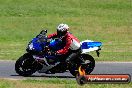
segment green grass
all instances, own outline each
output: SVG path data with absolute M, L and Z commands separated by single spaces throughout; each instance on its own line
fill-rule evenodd
M 125 88 L 123 87 L 127 88 L 131 88 L 132 84 L 132 83 L 126 84 L 86 84 L 82 86 L 78 85 L 76 82 L 76 80 L 72 80 L 68 79 L 69 80 L 63 79 L 59 79 L 53 78 L 53 79 L 37 80 L 32 79 L 22 80 L 10 80 L 0 79 L 0 88 L 61 88 L 59 87 L 64 88 Z
M 70 31 L 76 36 L 80 39 L 80 41 L 87 39 L 98 41 L 100 41 L 103 43 L 103 47 L 100 58 L 95 60 L 104 61 L 131 61 L 132 55 L 132 35 L 131 37 L 132 31 L 132 0 L 82 0 L 84 1 L 76 0 L 0 0 L 0 59 L 8 59 L 15 60 L 21 55 L 24 53 L 28 42 L 29 41 L 35 36 L 44 28 L 48 29 L 48 34 L 49 34 L 56 31 L 56 26 L 60 23 L 67 23 L 70 27 Z M 96 54 L 92 53 L 91 54 L 96 58 Z
M 0 88 L 14 88 L 14 87 L 13 83 L 9 80 L 0 79 Z

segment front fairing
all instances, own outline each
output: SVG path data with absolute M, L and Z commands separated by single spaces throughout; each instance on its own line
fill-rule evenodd
M 46 45 L 48 43 L 46 41 L 42 42 L 38 39 L 40 38 L 33 38 L 31 42 L 30 41 L 27 47 L 27 52 L 41 52 Z
M 47 52 L 49 51 L 45 51 L 46 47 L 48 46 L 48 47 L 50 51 L 50 52 L 54 52 L 62 48 L 61 44 L 62 46 L 61 42 L 62 44 L 61 40 L 55 39 L 46 39 L 45 41 L 41 42 L 40 42 L 39 38 L 33 38 L 31 42 L 29 42 L 29 43 L 26 50 L 28 50 L 26 51 L 30 53 L 37 58 L 34 59 L 48 58 L 46 59 L 49 60 L 53 60 L 57 57 L 55 55 L 51 55 Z

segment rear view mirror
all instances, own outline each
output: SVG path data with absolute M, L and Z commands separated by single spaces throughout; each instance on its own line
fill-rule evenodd
M 40 34 L 35 37 L 39 38 L 43 38 L 46 37 L 47 30 L 43 30 L 39 33 Z
M 40 33 L 40 34 L 45 35 L 47 32 L 47 30 L 42 30 Z

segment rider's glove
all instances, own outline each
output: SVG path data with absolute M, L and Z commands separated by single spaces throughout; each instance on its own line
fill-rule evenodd
M 53 55 L 57 56 L 61 56 L 62 55 L 57 52 L 53 52 Z
M 56 56 L 58 54 L 55 52 L 53 52 L 52 55 Z
M 50 52 L 50 55 L 57 56 L 58 55 L 57 52 Z

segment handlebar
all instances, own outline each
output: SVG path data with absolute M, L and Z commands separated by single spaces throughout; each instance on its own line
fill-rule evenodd
M 39 38 L 39 42 L 42 42 L 47 41 L 47 35 L 46 37 L 47 30 L 43 30 L 35 37 L 38 38 Z
M 42 30 L 40 33 L 40 34 L 45 35 L 46 35 L 47 31 L 48 30 Z

